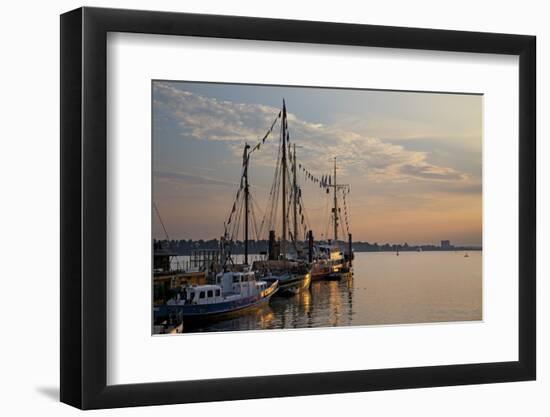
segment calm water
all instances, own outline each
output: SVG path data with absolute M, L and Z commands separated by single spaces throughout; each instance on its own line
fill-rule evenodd
M 265 308 L 244 314 L 238 317 L 194 328 L 188 328 L 183 331 L 222 331 L 296 328 L 414 323 L 482 320 L 482 252 L 468 252 L 469 258 L 463 252 L 403 252 L 398 256 L 391 252 L 365 253 L 356 253 L 353 277 L 339 281 L 314 281 L 309 290 L 292 297 L 274 297 Z

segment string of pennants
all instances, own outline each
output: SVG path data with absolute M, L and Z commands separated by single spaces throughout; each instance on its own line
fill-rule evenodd
M 303 207 L 302 190 L 299 186 L 297 192 L 297 203 L 300 219 L 300 223 L 303 228 L 304 232 L 304 237 L 307 233 L 308 227 L 306 223 L 305 216 L 305 208 Z
M 346 193 L 347 195 L 350 191 L 349 187 L 342 189 L 343 198 L 344 206 L 344 218 L 346 226 L 346 230 L 348 234 L 350 230 L 348 218 L 348 214 L 346 198 Z
M 329 193 L 330 189 L 333 185 L 332 177 L 329 173 L 328 175 L 317 176 L 313 174 L 304 166 L 300 163 L 298 166 L 300 171 L 302 171 L 306 180 L 318 185 L 328 193 Z
M 262 144 L 264 144 L 272 132 L 277 122 L 281 117 L 282 113 L 280 110 L 277 116 L 266 133 L 261 140 L 258 141 L 258 142 L 252 149 L 249 153 L 249 155 L 257 150 L 259 150 Z
M 247 160 L 253 152 L 260 149 L 261 145 L 265 143 L 265 142 L 273 131 L 277 122 L 282 116 L 282 110 L 278 114 L 272 123 L 270 127 L 262 138 L 248 153 L 246 157 L 246 148 L 243 157 L 243 169 L 241 175 L 240 186 L 237 191 L 231 211 L 228 220 L 225 224 L 226 229 L 232 222 L 233 217 L 237 210 L 237 206 L 240 196 L 241 191 L 244 189 L 244 171 L 246 164 Z

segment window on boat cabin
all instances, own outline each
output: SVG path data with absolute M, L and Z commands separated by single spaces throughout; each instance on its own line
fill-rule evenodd
M 209 298 L 213 297 L 213 292 L 214 294 L 213 290 L 208 290 L 207 295 Z
M 217 298 L 218 297 L 222 294 L 221 293 L 220 289 L 216 289 L 215 293 Z
M 233 283 L 239 283 L 239 277 L 240 276 L 237 275 L 233 276 Z
M 199 298 L 202 299 L 206 298 L 205 297 L 205 292 L 203 291 L 202 290 L 199 294 Z

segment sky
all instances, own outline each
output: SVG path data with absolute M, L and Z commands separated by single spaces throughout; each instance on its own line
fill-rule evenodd
M 337 158 L 337 183 L 350 184 L 347 206 L 350 230 L 354 240 L 383 243 L 436 244 L 447 239 L 457 245 L 482 245 L 482 95 L 247 85 L 168 81 L 153 81 L 152 94 L 153 199 L 171 239 L 213 239 L 222 236 L 240 181 L 244 143 L 254 146 L 261 140 L 277 116 L 285 99 L 288 115 L 288 126 L 291 142 L 297 145 L 297 161 L 318 177 L 332 172 L 333 157 Z M 251 156 L 249 175 L 258 224 L 266 208 L 277 156 L 279 127 L 279 122 L 262 147 Z M 328 232 L 328 195 L 300 174 L 298 180 L 302 189 L 306 213 L 316 238 L 325 238 Z M 158 217 L 153 217 L 153 237 L 163 239 L 165 235 Z

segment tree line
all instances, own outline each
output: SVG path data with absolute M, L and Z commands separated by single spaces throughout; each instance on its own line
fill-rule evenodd
M 444 247 L 437 245 L 430 244 L 416 245 L 410 245 L 406 242 L 402 244 L 394 244 L 386 243 L 380 244 L 376 242 L 372 243 L 364 241 L 352 242 L 352 247 L 355 252 L 394 252 L 398 251 L 402 252 L 411 251 L 443 251 L 466 250 L 481 250 L 481 246 L 454 246 L 452 245 Z M 215 250 L 220 249 L 220 240 L 216 239 L 206 240 L 179 239 L 181 240 L 154 240 L 155 248 L 162 248 L 178 255 L 191 255 L 194 251 L 201 250 Z M 268 240 L 248 240 L 249 253 L 265 253 L 268 249 Z M 234 254 L 244 254 L 244 241 L 236 241 L 231 243 L 231 252 Z M 347 242 L 339 241 L 340 246 L 347 245 Z M 325 241 L 315 243 L 325 243 L 329 243 Z

